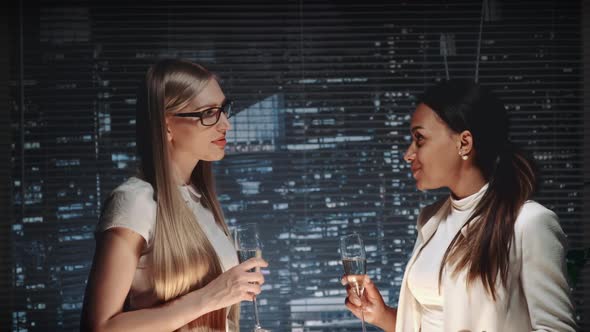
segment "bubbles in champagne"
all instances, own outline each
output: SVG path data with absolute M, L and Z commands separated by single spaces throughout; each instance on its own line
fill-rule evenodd
M 351 284 L 352 284 L 357 295 L 361 296 L 364 290 L 364 284 L 363 286 L 364 278 L 361 276 L 366 275 L 366 258 L 343 258 L 342 262 L 344 269 L 346 275 L 350 276 L 348 279 Z
M 239 262 L 242 263 L 247 260 L 251 258 L 256 257 L 260 258 L 261 256 L 261 250 L 259 249 L 241 249 L 237 251 L 238 255 Z
M 366 273 L 366 259 L 364 258 L 343 258 L 342 261 L 344 269 L 346 275 L 365 275 Z

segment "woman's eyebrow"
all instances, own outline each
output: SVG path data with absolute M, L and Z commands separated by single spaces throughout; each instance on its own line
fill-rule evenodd
M 411 128 L 411 133 L 414 134 L 415 132 L 416 131 L 420 129 L 425 129 L 421 126 L 415 126 Z
M 221 107 L 225 102 L 226 104 L 227 98 L 224 98 L 222 102 L 219 104 L 208 104 L 197 107 L 192 110 L 197 111 L 198 111 L 203 109 L 215 107 Z

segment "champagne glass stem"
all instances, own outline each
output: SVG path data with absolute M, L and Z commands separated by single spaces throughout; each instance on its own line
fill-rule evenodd
M 255 294 L 253 297 L 253 301 L 255 320 L 255 330 L 261 329 L 261 326 L 259 320 L 259 315 L 256 296 Z
M 366 332 L 365 322 L 364 315 L 364 309 L 361 308 L 361 320 L 362 328 L 362 332 Z

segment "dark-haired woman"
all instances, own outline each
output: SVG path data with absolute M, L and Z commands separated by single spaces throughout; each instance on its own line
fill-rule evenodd
M 387 331 L 410 332 L 458 331 L 487 332 L 556 331 L 575 331 L 576 327 L 565 268 L 566 238 L 554 213 L 531 199 L 536 182 L 533 164 L 524 157 L 508 139 L 508 118 L 502 103 L 489 91 L 477 84 L 467 80 L 451 80 L 436 85 L 426 92 L 412 117 L 411 124 L 412 141 L 404 157 L 410 166 L 419 191 L 447 187 L 450 191 L 450 196 L 423 209 L 418 219 L 416 244 L 404 274 L 397 308 L 388 307 L 367 276 L 363 303 L 349 288 L 346 305 L 356 316 L 361 317 L 361 305 L 367 321 Z

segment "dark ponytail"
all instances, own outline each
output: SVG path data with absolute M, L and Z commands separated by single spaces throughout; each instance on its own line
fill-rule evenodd
M 473 137 L 475 154 L 475 164 L 482 172 L 489 184 L 486 191 L 466 224 L 467 236 L 463 237 L 459 231 L 444 254 L 439 273 L 439 286 L 441 281 L 443 269 L 448 264 L 454 268 L 453 273 L 466 270 L 468 284 L 480 280 L 495 301 L 496 295 L 495 286 L 499 275 L 503 286 L 507 282 L 510 249 L 514 238 L 514 224 L 522 206 L 533 194 L 536 188 L 536 170 L 533 162 L 525 156 L 521 150 L 508 140 L 508 117 L 503 104 L 488 90 L 473 81 L 463 80 L 451 80 L 439 84 L 429 89 L 422 98 L 422 102 L 430 107 L 455 132 L 470 131 Z
M 514 203 L 515 209 L 519 209 L 522 204 L 532 196 L 536 189 L 536 185 L 537 171 L 534 164 L 517 146 L 510 142 L 506 141 L 499 153 L 494 165 L 494 169 L 489 178 L 489 190 L 497 193 L 501 197 L 510 197 L 514 198 L 505 204 Z

